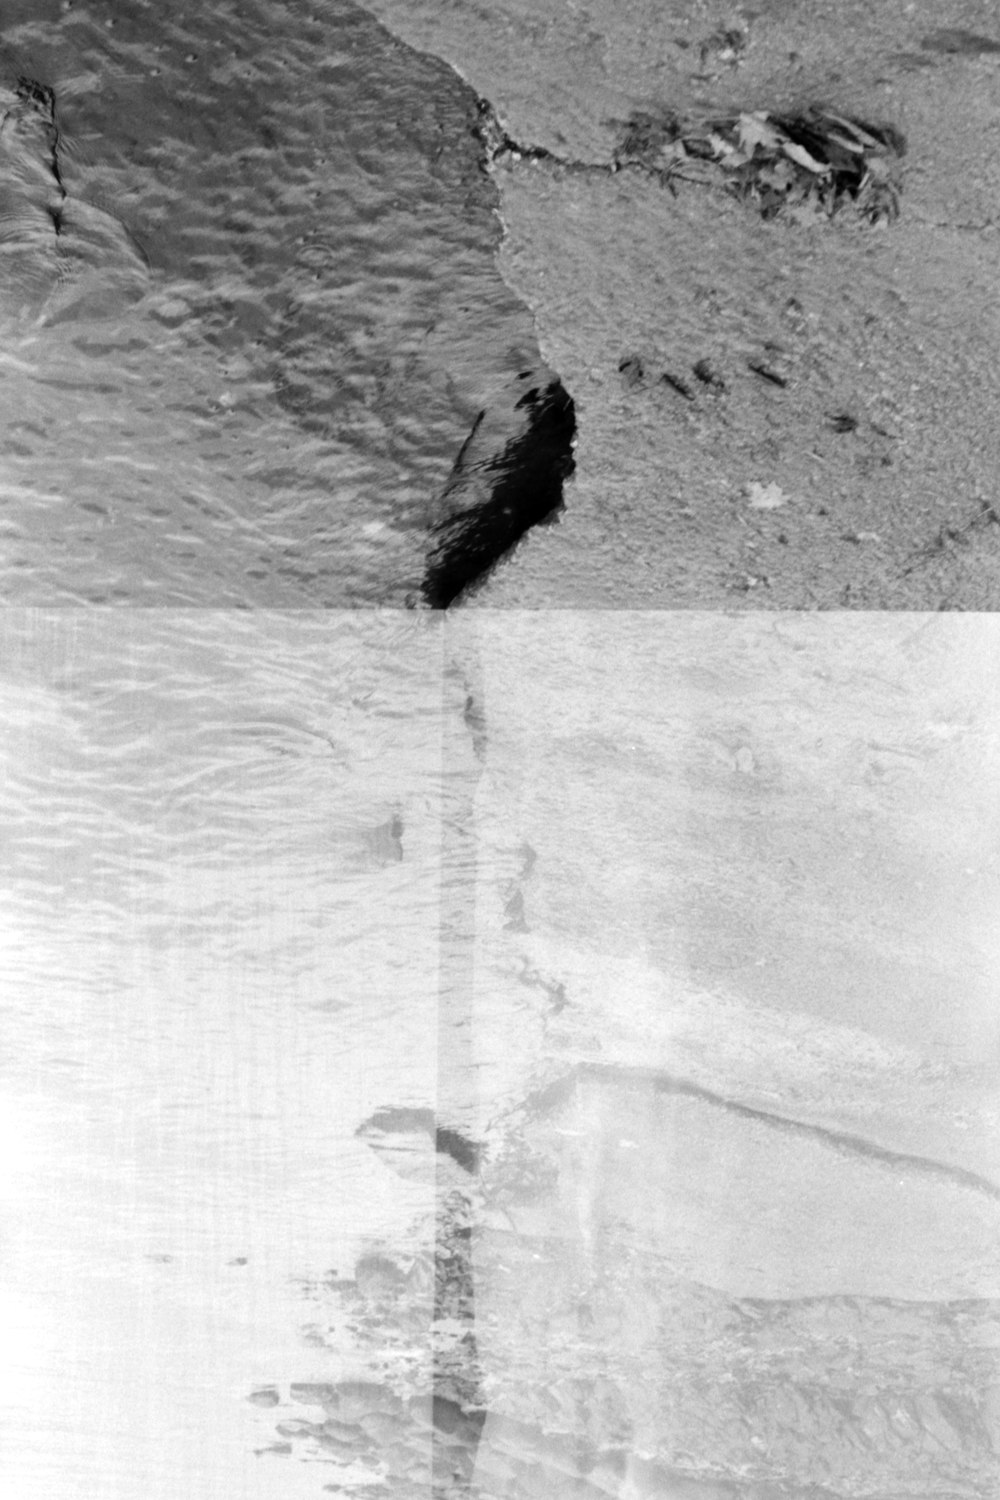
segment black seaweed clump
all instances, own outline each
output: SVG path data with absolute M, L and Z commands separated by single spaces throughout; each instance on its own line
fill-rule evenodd
M 559 380 L 532 385 L 514 404 L 514 417 L 520 429 L 499 452 L 484 452 L 480 438 L 486 414 L 481 412 L 459 455 L 441 501 L 442 516 L 433 523 L 423 582 L 423 599 L 431 608 L 447 608 L 465 590 L 482 579 L 531 527 L 552 521 L 563 508 L 563 485 L 574 469 L 572 449 L 576 426 L 574 405 Z

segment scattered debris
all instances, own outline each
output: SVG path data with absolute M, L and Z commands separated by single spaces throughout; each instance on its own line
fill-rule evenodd
M 641 385 L 648 389 L 654 383 L 668 386 L 686 401 L 696 401 L 696 391 L 688 379 L 669 369 L 655 373 L 650 362 L 637 353 L 622 358 L 616 368 L 627 390 L 636 391 Z M 697 382 L 713 395 L 725 394 L 729 389 L 729 385 L 717 366 L 709 359 L 701 358 L 690 367 Z M 747 368 L 767 383 L 779 389 L 787 389 L 792 378 L 777 367 L 781 360 L 748 359 Z M 857 425 L 856 419 L 845 414 L 831 415 L 830 420 L 838 431 L 853 430 Z
M 720 27 L 701 43 L 699 49 L 700 65 L 703 71 L 711 65 L 720 63 L 733 67 L 738 66 L 746 49 L 748 41 L 748 33 L 744 23 L 743 27 Z
M 787 388 L 788 380 L 769 366 L 757 361 L 748 361 L 748 368 L 770 383 L 781 388 Z
M 947 54 L 976 55 L 1000 53 L 1000 41 L 958 28 L 941 28 L 930 33 L 921 40 L 920 46 L 923 50 L 936 51 Z
M 623 376 L 624 382 L 628 388 L 632 388 L 641 383 L 644 377 L 645 371 L 642 359 L 637 355 L 630 355 L 622 359 L 618 366 L 619 373 Z
M 704 181 L 705 164 L 724 169 L 726 187 L 737 197 L 755 202 L 764 218 L 773 219 L 786 210 L 798 218 L 818 214 L 831 217 L 848 201 L 865 221 L 873 224 L 898 218 L 900 187 L 898 166 L 907 146 L 903 135 L 892 126 L 859 121 L 824 107 L 812 106 L 797 114 L 771 114 L 765 111 L 746 111 L 724 118 L 686 124 L 670 109 L 661 113 L 635 112 L 626 123 L 615 156 L 615 166 L 636 165 L 657 173 L 666 185 L 674 178 Z M 702 174 L 693 179 L 681 167 Z
M 685 399 L 692 402 L 695 398 L 692 389 L 683 379 L 668 371 L 664 371 L 660 377 L 661 381 L 669 386 Z
M 692 366 L 692 370 L 697 379 L 715 392 L 721 394 L 727 390 L 726 382 L 707 359 L 701 359 Z
M 861 122 L 816 106 L 801 114 L 773 116 L 764 112 L 744 113 L 710 127 L 708 137 L 715 158 L 732 177 L 732 191 L 739 197 L 755 199 L 764 218 L 773 218 L 787 208 L 805 208 L 831 216 L 847 201 L 852 201 L 861 217 L 871 223 L 898 217 L 900 184 L 894 166 L 905 150 L 905 141 L 895 129 Z
M 912 561 L 901 571 L 901 576 L 907 576 L 939 554 L 947 551 L 950 546 L 967 546 L 971 542 L 970 534 L 984 526 L 1000 525 L 1000 510 L 982 496 L 978 496 L 978 508 L 962 526 L 943 524 L 929 543 L 910 556 Z
M 772 483 L 765 485 L 758 482 L 752 482 L 746 486 L 744 493 L 751 508 L 758 510 L 772 510 L 783 507 L 788 502 L 788 498 L 776 483 Z
M 608 122 L 623 125 L 623 134 L 615 153 L 615 163 L 619 166 L 630 164 L 654 170 L 663 166 L 661 158 L 672 154 L 672 147 L 681 146 L 681 156 L 686 155 L 683 145 L 681 121 L 673 111 L 665 110 L 657 115 L 636 110 L 626 122 L 614 121 Z
M 621 133 L 610 163 L 575 161 L 512 139 L 489 102 L 481 98 L 476 131 L 491 165 L 503 159 L 548 163 L 565 171 L 600 175 L 638 167 L 675 193 L 674 180 L 711 185 L 721 167 L 723 187 L 741 199 L 753 201 L 767 220 L 786 212 L 791 218 L 831 217 L 848 202 L 866 223 L 883 223 L 898 218 L 901 186 L 899 164 L 906 151 L 905 137 L 894 126 L 858 120 L 818 104 L 792 114 L 772 114 L 764 110 L 746 111 L 719 118 L 685 121 L 672 109 L 634 111 L 627 120 L 609 120 Z M 725 61 L 737 61 L 746 37 L 734 29 L 717 33 L 703 45 L 703 57 L 711 52 Z M 977 48 L 953 38 L 971 33 L 934 33 L 952 38 L 948 50 L 991 50 L 988 38 L 973 38 Z

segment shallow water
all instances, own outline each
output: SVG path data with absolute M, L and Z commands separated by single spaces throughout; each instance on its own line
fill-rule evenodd
M 497 200 L 476 135 L 477 97 L 447 65 L 413 52 L 347 0 L 321 4 L 228 3 L 176 13 L 143 2 L 88 6 L 48 2 L 10 7 L 0 48 L 0 83 L 27 77 L 53 90 L 65 222 L 57 236 L 41 199 L 52 190 L 51 143 L 24 119 L 0 141 L 0 181 L 9 251 L 0 268 L 6 520 L 0 585 L 8 602 L 323 607 L 401 602 L 419 582 L 428 524 L 457 454 L 483 406 L 507 408 L 510 377 L 540 361 L 529 315 L 503 283 L 496 266 Z

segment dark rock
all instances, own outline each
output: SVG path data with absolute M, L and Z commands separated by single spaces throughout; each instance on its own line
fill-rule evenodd
M 481 412 L 460 452 L 438 508 L 441 514 L 433 521 L 423 584 L 423 600 L 433 608 L 448 608 L 467 587 L 481 580 L 532 526 L 552 520 L 562 508 L 563 483 L 573 471 L 572 447 L 576 428 L 574 405 L 558 379 L 549 376 L 544 383 L 537 380 L 537 372 L 527 371 L 516 377 L 511 413 Z M 497 447 L 497 427 L 514 431 Z

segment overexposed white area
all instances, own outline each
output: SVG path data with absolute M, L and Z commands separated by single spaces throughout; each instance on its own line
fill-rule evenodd
M 712 1093 L 719 1106 L 663 1110 L 645 1135 L 647 1197 L 634 1203 L 646 1237 L 686 1275 L 743 1296 L 850 1294 L 929 1298 L 1000 1295 L 995 1233 L 1000 1186 L 1000 810 L 1000 624 L 994 616 L 618 614 L 589 612 L 456 619 L 450 645 L 477 673 L 490 737 L 475 809 L 480 852 L 475 1011 L 482 1072 L 493 1080 L 493 1096 L 516 1108 L 526 1035 L 552 1074 L 582 1061 L 659 1072 Z M 760 1149 L 746 1119 L 724 1111 L 725 1100 L 811 1128 L 789 1136 L 765 1129 Z M 849 1172 L 835 1153 L 845 1136 L 863 1143 Z M 993 1187 L 956 1187 L 946 1172 L 975 1174 Z M 605 1194 L 599 1150 L 588 1192 Z M 820 1204 L 830 1223 L 818 1236 Z
M 516 1113 L 533 1090 L 581 1065 L 609 1068 L 556 1106 L 523 1115 L 557 1168 L 558 1185 L 486 1225 L 477 1340 L 492 1389 L 529 1392 L 548 1307 L 575 1278 L 605 1278 L 607 1304 L 641 1319 L 645 1286 L 619 1248 L 662 1269 L 664 1288 L 708 1287 L 720 1296 L 927 1299 L 995 1296 L 998 1040 L 996 1003 L 1000 737 L 1000 623 L 990 616 L 751 616 L 457 611 L 450 616 L 85 610 L 5 613 L 1 627 L 4 995 L 0 1060 L 3 1490 L 25 1500 L 312 1500 L 339 1478 L 333 1453 L 300 1441 L 273 1452 L 282 1418 L 318 1416 L 291 1395 L 293 1383 L 334 1381 L 357 1366 L 325 1281 L 374 1241 L 397 1249 L 433 1204 L 433 1186 L 396 1177 L 354 1133 L 381 1106 L 436 1106 L 444 1120 L 516 1147 Z M 555 1234 L 565 1251 L 533 1287 L 542 1309 L 524 1338 L 517 1331 L 523 1283 L 494 1269 L 510 1248 L 543 1269 Z M 634 1412 L 634 1439 L 653 1451 L 655 1418 Z M 655 1094 L 661 1075 L 703 1091 Z M 274 1407 L 248 1400 L 259 1387 L 277 1392 Z
M 438 630 L 415 617 L 129 613 L 8 614 L 3 620 L 4 983 L 2 1069 L 3 1492 L 30 1500 L 317 1495 L 331 1471 L 253 1450 L 275 1443 L 275 1412 L 247 1403 L 255 1386 L 337 1378 L 337 1359 L 304 1336 L 315 1315 L 309 1289 L 331 1273 L 350 1274 L 358 1247 L 372 1238 L 405 1235 L 430 1190 L 397 1181 L 352 1133 L 382 1103 L 433 1105 L 437 1084 L 437 940 L 442 694 Z
M 710 990 L 856 1033 L 954 1066 L 991 1071 L 1000 1063 L 1000 1016 L 995 1001 L 1000 945 L 1000 816 L 996 793 L 1000 768 L 1000 622 L 992 615 L 753 615 L 563 612 L 542 617 L 528 612 L 456 620 L 451 647 L 476 665 L 490 727 L 488 769 L 477 798 L 482 857 L 510 855 L 539 832 L 530 880 L 536 935 L 527 941 L 541 959 L 550 936 L 581 993 L 625 1004 L 621 975 L 639 987 L 631 1014 L 643 1014 L 656 999 Z

